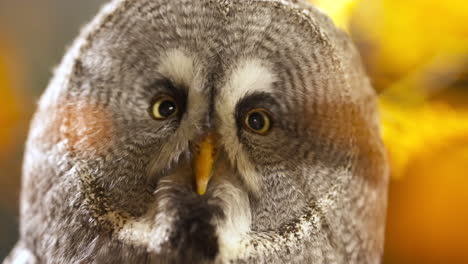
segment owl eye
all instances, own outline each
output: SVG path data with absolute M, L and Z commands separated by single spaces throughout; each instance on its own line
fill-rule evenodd
M 264 134 L 266 133 L 270 130 L 271 126 L 271 122 L 268 111 L 267 110 L 260 108 L 256 108 L 251 110 L 245 115 L 244 122 L 244 126 L 251 131 L 258 134 Z
M 167 95 L 165 95 L 155 99 L 151 111 L 152 115 L 158 120 L 164 120 L 170 118 L 174 116 L 178 113 L 178 106 L 176 101 L 171 97 Z

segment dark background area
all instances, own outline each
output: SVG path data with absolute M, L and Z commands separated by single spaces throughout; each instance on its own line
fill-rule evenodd
M 0 261 L 4 258 L 16 241 L 18 232 L 18 210 L 22 154 L 30 119 L 36 107 L 36 103 L 52 75 L 53 68 L 58 65 L 67 48 L 83 26 L 93 17 L 105 0 L 51 0 L 29 1 L 0 0 L 0 64 L 3 74 L 0 72 L 0 102 L 4 108 L 0 107 L 1 112 L 0 127 L 1 131 L 0 144 Z

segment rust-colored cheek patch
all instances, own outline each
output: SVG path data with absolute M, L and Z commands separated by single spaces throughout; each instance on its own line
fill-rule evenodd
M 377 128 L 373 126 L 372 121 L 374 108 L 361 108 L 356 104 L 340 101 L 332 105 L 322 103 L 316 109 L 326 110 L 319 113 L 309 111 L 306 115 L 306 120 L 313 142 L 317 142 L 315 151 L 317 156 L 321 161 L 330 166 L 342 166 L 347 167 L 346 162 L 351 162 L 353 172 L 358 176 L 362 177 L 371 184 L 378 185 L 386 182 L 384 177 L 385 175 L 386 163 L 383 146 Z
M 68 104 L 63 110 L 63 115 L 64 119 L 61 126 L 61 133 L 66 141 L 67 149 L 77 156 L 87 156 L 91 153 L 94 153 L 98 155 L 103 155 L 107 153 L 113 142 L 114 128 L 112 115 L 110 111 L 104 107 L 98 104 L 93 104 L 85 102 L 77 102 L 79 103 Z

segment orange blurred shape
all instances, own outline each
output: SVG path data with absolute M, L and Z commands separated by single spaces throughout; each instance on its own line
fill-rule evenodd
M 386 239 L 386 249 L 387 263 L 468 263 L 468 126 L 468 110 L 455 111 L 446 106 L 436 105 L 429 105 L 405 111 L 393 109 L 387 106 L 382 108 L 384 120 L 390 116 L 394 122 L 389 121 L 385 122 L 384 137 L 389 150 L 392 163 L 393 175 L 398 178 L 391 182 Z M 394 119 L 405 119 L 398 121 Z
M 20 114 L 18 106 L 18 100 L 14 93 L 15 85 L 15 76 L 13 71 L 15 62 L 11 58 L 11 50 L 8 49 L 4 39 L 0 34 L 0 157 L 8 154 L 10 149 L 13 145 L 14 134 L 13 131 L 18 122 Z

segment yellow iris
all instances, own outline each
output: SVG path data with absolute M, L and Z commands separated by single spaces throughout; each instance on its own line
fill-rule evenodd
M 260 108 L 256 108 L 251 110 L 245 115 L 244 123 L 245 127 L 251 131 L 258 134 L 264 134 L 268 132 L 270 130 L 271 126 L 271 121 L 268 112 L 264 109 Z
M 178 113 L 178 107 L 176 102 L 172 97 L 165 95 L 156 99 L 152 106 L 152 113 L 155 118 L 159 120 L 164 120 L 174 116 Z

